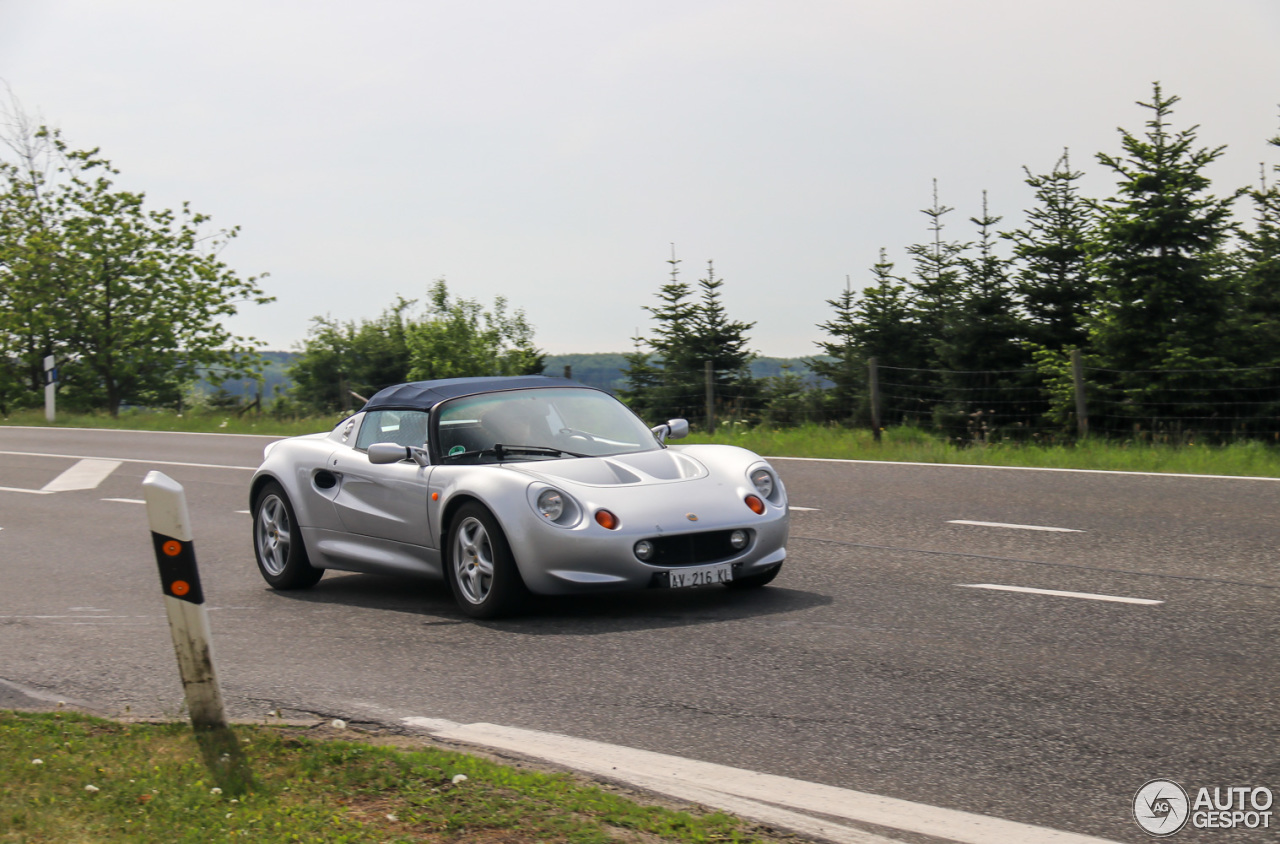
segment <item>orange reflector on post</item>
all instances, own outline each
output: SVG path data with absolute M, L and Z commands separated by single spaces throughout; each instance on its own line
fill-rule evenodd
M 190 586 L 186 581 L 180 580 L 176 580 L 171 585 L 171 590 L 177 597 L 185 596 L 190 590 Z
M 758 515 L 763 515 L 765 512 L 765 506 L 763 501 L 758 497 L 754 495 L 747 495 L 744 500 L 747 505 L 752 511 Z
M 181 553 L 182 549 L 181 543 L 175 540 L 169 540 L 164 543 L 162 547 L 163 553 L 171 557 L 177 556 Z
M 608 510 L 601 509 L 596 512 L 595 517 L 596 522 L 607 529 L 614 530 L 618 528 L 619 524 L 618 518 Z

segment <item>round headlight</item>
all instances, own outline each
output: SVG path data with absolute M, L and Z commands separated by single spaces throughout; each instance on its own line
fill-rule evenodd
M 557 521 L 564 512 L 564 499 L 559 491 L 552 489 L 546 489 L 540 493 L 537 499 L 537 508 L 541 515 L 551 521 Z
M 742 530 L 734 530 L 730 536 L 730 545 L 736 550 L 742 550 L 748 543 L 749 538 L 747 532 Z
M 637 558 L 642 561 L 648 561 L 654 556 L 655 550 L 653 544 L 647 540 L 641 540 L 634 545 L 634 552 Z
M 751 473 L 750 480 L 763 498 L 770 498 L 774 489 L 774 480 L 772 475 L 767 469 L 761 468 Z

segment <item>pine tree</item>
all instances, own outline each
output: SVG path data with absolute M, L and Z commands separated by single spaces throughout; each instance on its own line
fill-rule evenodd
M 1091 339 L 1106 366 L 1122 370 L 1163 369 L 1178 361 L 1197 361 L 1206 365 L 1221 360 L 1231 289 L 1224 273 L 1222 247 L 1233 230 L 1230 207 L 1243 190 L 1222 198 L 1209 195 L 1210 180 L 1203 172 L 1226 148 L 1195 148 L 1197 126 L 1174 133 L 1168 123 L 1178 97 L 1166 98 L 1157 82 L 1151 103 L 1137 103 L 1151 112 L 1143 138 L 1121 129 L 1124 156 L 1098 155 L 1099 161 L 1117 173 L 1119 196 L 1103 202 L 1095 252 L 1101 307 Z
M 1015 259 L 1018 263 L 1017 281 L 1022 305 L 1028 316 L 1028 340 L 1036 346 L 1054 350 L 1085 347 L 1088 335 L 1087 321 L 1095 296 L 1095 289 L 1088 249 L 1094 235 L 1094 215 L 1090 201 L 1080 196 L 1077 182 L 1084 172 L 1071 170 L 1069 153 L 1065 150 L 1050 174 L 1034 175 L 1025 167 L 1026 183 L 1034 189 L 1038 205 L 1027 211 L 1028 227 L 1001 235 L 1013 242 Z
M 987 194 L 984 190 L 981 217 L 969 218 L 978 228 L 977 256 L 959 258 L 962 284 L 952 312 L 934 341 L 937 357 L 946 370 L 1007 370 L 1020 368 L 1027 362 L 1020 345 L 1024 328 L 1016 313 L 1013 286 L 1009 276 L 1009 262 L 995 253 L 996 227 L 1003 219 L 989 214 Z
M 1255 224 L 1253 229 L 1242 234 L 1242 247 L 1237 258 L 1241 273 L 1245 299 L 1242 316 L 1244 337 L 1239 364 L 1245 366 L 1280 366 L 1280 183 L 1268 181 L 1264 168 L 1259 187 L 1248 194 L 1255 211 Z M 1270 144 L 1280 147 L 1280 136 L 1270 140 Z M 1280 164 L 1272 169 L 1280 175 Z
M 934 411 L 935 424 L 962 439 L 985 441 L 998 430 L 1006 431 L 1036 415 L 1042 411 L 1026 401 L 1034 396 L 1033 385 L 1025 383 L 1028 355 L 1023 346 L 1024 326 L 1017 312 L 1009 262 L 996 253 L 996 229 L 1002 218 L 990 214 L 987 195 L 983 191 L 982 216 L 969 218 L 978 227 L 977 253 L 959 258 L 963 284 L 957 302 L 933 343 L 944 372 L 941 378 L 945 402 Z M 1016 392 L 1018 385 L 1028 389 Z
M 1231 330 L 1239 323 L 1231 317 L 1239 292 L 1229 273 L 1222 247 L 1233 232 L 1232 205 L 1244 189 L 1223 197 L 1212 196 L 1206 169 L 1226 148 L 1197 148 L 1195 126 L 1175 133 L 1168 122 L 1178 97 L 1166 97 L 1156 82 L 1151 103 L 1137 103 L 1150 112 L 1146 133 L 1140 137 L 1122 129 L 1123 155 L 1098 154 L 1098 160 L 1117 174 L 1119 195 L 1101 204 L 1095 256 L 1100 304 L 1090 335 L 1095 365 L 1120 371 L 1113 385 L 1133 416 L 1145 417 L 1161 428 L 1184 429 L 1182 420 L 1216 415 L 1218 395 L 1190 387 L 1189 372 L 1222 367 L 1239 339 Z M 1136 372 L 1140 370 L 1184 370 L 1180 373 Z
M 934 340 L 940 338 L 960 299 L 963 283 L 961 271 L 961 258 L 970 244 L 943 239 L 944 216 L 955 209 L 940 204 L 936 178 L 933 182 L 933 205 L 921 211 L 929 218 L 930 241 L 910 246 L 907 251 L 914 261 L 915 269 L 908 283 L 913 305 L 913 321 L 919 325 L 925 337 Z M 936 354 L 932 353 L 923 363 L 925 368 L 938 368 L 939 364 Z
M 857 409 L 866 389 L 867 373 L 866 354 L 860 340 L 861 323 L 858 317 L 857 296 L 846 276 L 846 285 L 840 297 L 826 301 L 836 313 L 831 320 L 816 326 L 825 332 L 830 339 L 816 342 L 827 359 L 819 358 L 806 359 L 805 363 L 814 374 L 833 382 L 829 394 L 835 419 L 843 423 L 852 423 Z
M 752 410 L 757 388 L 749 368 L 755 354 L 749 350 L 747 333 L 755 324 L 730 320 L 721 300 L 724 281 L 715 276 L 713 262 L 709 261 L 707 277 L 699 281 L 700 298 L 694 299 L 692 287 L 679 280 L 679 258 L 671 257 L 671 281 L 662 286 L 657 295 L 661 304 L 644 307 L 658 323 L 650 338 L 636 338 L 636 350 L 627 356 L 629 387 L 621 394 L 637 412 L 655 419 L 676 418 L 705 419 L 705 367 L 708 360 L 712 363 L 715 395 L 727 412 L 741 414 Z

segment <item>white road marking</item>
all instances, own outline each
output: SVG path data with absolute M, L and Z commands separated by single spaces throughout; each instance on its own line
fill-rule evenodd
M 949 520 L 948 523 L 952 524 L 976 526 L 1028 530 L 1050 532 L 1085 532 L 1083 530 L 1055 527 L 978 521 L 962 520 Z
M 120 466 L 120 461 L 95 458 L 81 458 L 78 462 L 69 468 L 42 488 L 45 492 L 59 492 L 95 489 L 113 472 Z
M 481 723 L 464 725 L 440 719 L 404 718 L 405 723 L 433 733 L 437 738 L 517 753 L 680 799 L 735 813 L 742 817 L 843 844 L 892 844 L 890 839 L 830 820 L 835 819 L 866 823 L 967 844 L 1111 844 L 1105 840 L 1015 822 L 705 762 L 543 732 Z
M 764 455 L 768 461 L 786 460 L 856 464 L 883 465 L 906 467 L 911 466 L 1014 471 L 1051 472 L 1156 477 L 1280 482 L 1280 477 L 1236 475 L 1219 475 L 1111 470 L 1080 469 L 1040 467 L 1002 466 L 979 464 L 914 462 L 906 461 L 860 460 L 853 459 L 774 456 Z
M 113 462 L 163 466 L 174 466 L 194 468 L 226 469 L 250 471 L 256 471 L 257 466 L 240 466 L 224 464 L 211 464 L 130 458 L 110 458 Z M 107 458 L 80 455 L 15 451 L 0 451 L 0 456 L 22 456 L 72 459 L 85 460 L 106 460 Z M 14 491 L 30 491 L 28 490 L 10 490 Z
M 102 501 L 133 504 L 145 504 L 145 500 L 124 498 L 103 498 Z
M 992 584 L 956 584 L 965 588 L 974 588 L 1023 593 L 1075 598 L 1140 605 L 1159 605 L 1165 602 L 1161 600 L 1156 600 L 1067 591 L 1032 588 Z
M 47 426 L 31 426 L 5 425 L 5 429 L 29 430 L 38 431 L 76 431 L 111 434 L 142 434 L 163 436 L 167 435 L 186 436 L 260 438 L 279 440 L 288 438 L 284 435 L 262 435 L 231 433 L 207 432 L 161 431 L 150 430 L 105 428 L 63 427 L 51 428 Z
M 797 506 L 793 505 L 789 505 L 789 510 L 794 511 L 819 511 L 819 508 L 805 507 Z
M 251 511 L 247 510 L 236 510 L 238 511 L 233 511 L 238 514 L 251 515 Z
M 35 490 L 20 488 L 0 487 L 0 492 L 10 492 L 41 495 L 53 494 L 52 491 L 42 490 Z

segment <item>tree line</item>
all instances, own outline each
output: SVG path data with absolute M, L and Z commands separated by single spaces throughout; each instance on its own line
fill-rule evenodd
M 1006 436 L 1071 430 L 1075 412 L 1070 353 L 1078 351 L 1094 401 L 1107 403 L 1126 428 L 1242 434 L 1279 429 L 1280 305 L 1280 189 L 1264 168 L 1260 184 L 1215 194 L 1206 170 L 1226 149 L 1199 146 L 1196 127 L 1173 127 L 1175 96 L 1167 96 L 1156 83 L 1150 101 L 1137 103 L 1147 114 L 1143 131 L 1121 130 L 1121 151 L 1095 158 L 1117 181 L 1114 195 L 1101 199 L 1082 195 L 1081 177 L 1066 150 L 1047 173 L 1024 172 L 1036 199 L 1021 228 L 1003 230 L 984 193 L 980 215 L 969 217 L 969 234 L 955 236 L 935 182 L 924 241 L 907 247 L 911 271 L 901 274 L 882 250 L 864 290 L 845 289 L 828 303 L 832 316 L 822 324 L 821 354 L 807 361 L 822 385 L 795 373 L 758 383 L 744 377 L 750 324 L 728 320 L 719 299 L 722 282 L 709 270 L 696 289 L 678 280 L 674 257 L 672 276 L 649 311 L 656 326 L 628 359 L 629 400 L 655 417 L 703 414 L 703 361 L 713 361 L 716 393 L 735 417 L 785 425 L 804 420 L 869 425 L 868 361 L 876 360 L 893 386 L 887 421 L 925 424 L 959 436 L 979 424 Z M 1234 217 L 1241 201 L 1252 209 L 1247 225 Z

